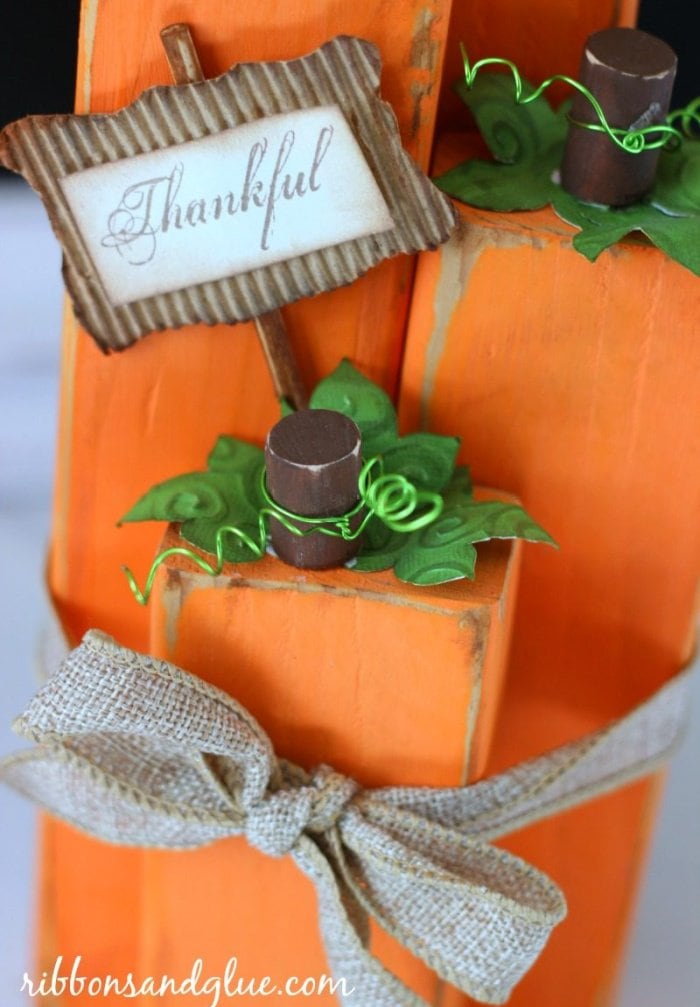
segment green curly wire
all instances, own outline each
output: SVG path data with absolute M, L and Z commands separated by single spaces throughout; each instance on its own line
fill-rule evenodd
M 146 605 L 151 594 L 155 577 L 160 566 L 171 556 L 180 555 L 187 557 L 206 573 L 214 577 L 222 573 L 224 563 L 224 542 L 227 536 L 233 536 L 240 541 L 259 559 L 264 555 L 267 547 L 269 520 L 274 518 L 293 534 L 302 537 L 316 532 L 350 541 L 358 538 L 373 517 L 378 517 L 391 531 L 408 534 L 433 523 L 443 510 L 443 499 L 439 494 L 420 490 L 406 477 L 395 473 L 384 474 L 381 457 L 377 456 L 363 464 L 358 481 L 358 504 L 343 516 L 311 517 L 296 514 L 282 507 L 271 498 L 267 488 L 264 469 L 261 470 L 261 492 L 266 505 L 258 513 L 258 540 L 254 539 L 243 530 L 233 525 L 222 526 L 217 531 L 215 541 L 216 565 L 212 564 L 193 550 L 184 546 L 171 547 L 158 555 L 151 566 L 143 590 L 139 588 L 133 573 L 126 566 L 122 567 L 132 593 L 139 604 Z M 303 522 L 307 527 L 301 529 L 296 522 Z M 361 520 L 355 521 L 364 510 Z
M 681 127 L 684 136 L 688 138 L 697 138 L 700 127 L 700 95 L 690 102 L 683 108 L 672 111 L 667 117 L 667 122 L 670 124 L 677 120 L 681 120 Z
M 515 103 L 524 105 L 534 102 L 555 82 L 563 82 L 578 91 L 590 104 L 599 121 L 595 123 L 584 123 L 569 117 L 570 121 L 582 128 L 607 134 L 616 146 L 627 153 L 636 154 L 665 147 L 678 146 L 685 137 L 694 138 L 700 126 L 700 97 L 693 100 L 684 108 L 669 113 L 665 122 L 636 129 L 627 129 L 610 126 L 601 105 L 592 93 L 581 83 L 565 75 L 557 74 L 546 79 L 531 94 L 524 96 L 524 81 L 517 67 L 512 61 L 497 57 L 490 57 L 479 60 L 472 66 L 469 61 L 464 45 L 461 45 L 466 86 L 471 89 L 480 69 L 486 66 L 503 66 L 510 70 L 513 78 Z M 679 118 L 681 122 L 682 131 L 671 124 Z

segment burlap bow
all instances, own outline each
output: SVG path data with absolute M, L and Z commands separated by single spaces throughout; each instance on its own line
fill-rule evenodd
M 552 929 L 567 912 L 563 895 L 548 877 L 510 853 L 490 845 L 491 840 L 652 770 L 667 756 L 677 740 L 685 716 L 687 676 L 681 675 L 628 716 L 610 727 L 483 782 L 455 789 L 393 788 L 366 790 L 324 765 L 311 774 L 275 756 L 270 741 L 250 714 L 226 694 L 172 665 L 125 649 L 103 634 L 91 630 L 32 701 L 15 729 L 40 744 L 3 762 L 0 772 L 8 783 L 89 834 L 117 844 L 186 849 L 238 834 L 272 857 L 289 853 L 317 887 L 321 928 L 331 968 L 354 992 L 344 1002 L 353 1007 L 427 1007 L 368 951 L 368 914 L 446 980 L 484 1003 L 504 1003 L 514 985 L 538 957 Z

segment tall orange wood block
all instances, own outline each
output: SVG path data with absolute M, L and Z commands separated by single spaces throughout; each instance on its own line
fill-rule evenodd
M 76 639 L 90 626 L 100 626 L 125 644 L 145 650 L 148 643 L 147 614 L 135 605 L 119 570 L 121 562 L 143 567 L 149 564 L 159 537 L 158 529 L 146 526 L 117 530 L 116 522 L 146 485 L 198 466 L 215 437 L 224 430 L 259 442 L 280 411 L 252 325 L 201 327 L 152 334 L 123 354 L 103 355 L 76 322 L 68 305 L 64 325 L 59 442 L 49 583 L 70 634 Z M 303 55 L 338 33 L 356 34 L 377 44 L 383 61 L 382 94 L 395 108 L 404 145 L 425 168 L 430 155 L 450 4 L 449 0 L 412 0 L 390 15 L 372 0 L 341 6 L 328 0 L 311 5 L 291 0 L 157 0 L 144 4 L 125 4 L 115 0 L 84 0 L 82 7 L 76 108 L 78 112 L 112 111 L 132 101 L 145 87 L 172 83 L 159 36 L 161 27 L 180 20 L 190 24 L 206 76 L 215 76 L 239 61 L 287 59 Z M 98 947 L 98 960 L 121 974 L 139 966 L 146 910 L 139 881 L 145 860 L 143 852 L 112 849 L 87 840 L 55 822 L 45 822 L 43 876 L 39 908 L 42 923 L 40 967 L 50 966 L 58 947 L 83 955 L 87 946 Z M 390 389 L 395 388 L 414 262 L 406 256 L 383 263 L 354 285 L 291 306 L 283 311 L 308 385 L 335 367 L 343 355 L 352 356 L 368 374 Z M 99 890 L 97 904 L 89 894 Z
M 498 214 L 461 207 L 462 230 L 442 251 L 420 257 L 401 390 L 401 414 L 405 428 L 458 432 L 477 480 L 512 488 L 558 541 L 561 551 L 529 550 L 525 553 L 508 686 L 488 768 L 492 772 L 580 735 L 625 712 L 688 660 L 700 557 L 697 517 L 700 504 L 700 432 L 693 404 L 700 394 L 700 347 L 697 340 L 700 288 L 698 278 L 643 242 L 624 242 L 591 264 L 571 248 L 573 230 L 549 212 Z M 597 1007 L 612 1004 L 622 948 L 657 798 L 658 781 L 651 779 L 509 839 L 509 846 L 552 875 L 566 893 L 571 913 L 510 1001 L 516 1007 Z M 465 153 L 446 143 L 440 167 L 456 163 Z
M 187 668 L 238 698 L 264 726 L 279 753 L 308 768 L 323 761 L 367 785 L 459 785 L 484 771 L 500 697 L 515 596 L 520 546 L 493 542 L 481 548 L 476 580 L 425 589 L 399 582 L 392 573 L 361 574 L 346 570 L 302 572 L 270 558 L 256 564 L 228 567 L 214 580 L 181 557 L 170 558 L 153 596 L 150 651 Z M 316 935 L 315 893 L 290 860 L 267 860 L 239 840 L 188 859 L 153 854 L 148 857 L 143 885 L 151 940 L 147 942 L 148 974 L 183 970 L 201 947 L 215 960 L 225 960 L 234 948 L 245 974 L 273 974 L 279 984 L 289 975 L 315 975 L 329 971 Z M 443 1003 L 443 983 L 384 935 L 374 935 L 379 954 L 432 1004 Z M 171 531 L 162 545 L 172 546 L 178 539 Z

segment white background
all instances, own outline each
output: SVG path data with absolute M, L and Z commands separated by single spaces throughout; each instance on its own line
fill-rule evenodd
M 0 180 L 0 402 L 3 408 L 0 429 L 0 554 L 4 566 L 0 589 L 4 657 L 0 693 L 0 753 L 6 754 L 19 746 L 8 725 L 34 691 L 33 660 L 36 633 L 42 621 L 42 568 L 49 518 L 54 452 L 61 303 L 60 255 L 38 200 L 21 182 Z M 671 771 L 624 978 L 618 1007 L 699 1007 L 700 995 L 700 677 L 695 676 L 695 716 L 691 732 Z M 33 810 L 29 804 L 0 786 L 0 1007 L 17 1007 L 24 1002 L 18 991 L 23 971 L 29 968 L 34 864 Z M 565 994 L 560 1007 L 567 1007 Z

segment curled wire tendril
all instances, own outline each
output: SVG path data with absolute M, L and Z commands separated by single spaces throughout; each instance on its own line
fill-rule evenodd
M 582 122 L 569 116 L 570 121 L 581 128 L 606 134 L 619 149 L 631 154 L 639 154 L 648 151 L 663 148 L 672 149 L 678 147 L 684 138 L 695 138 L 700 130 L 700 97 L 693 100 L 684 108 L 669 113 L 664 123 L 626 129 L 610 125 L 599 102 L 585 85 L 565 75 L 557 74 L 546 79 L 528 95 L 524 95 L 524 81 L 517 67 L 512 61 L 497 57 L 484 58 L 471 65 L 465 47 L 461 45 L 465 83 L 471 89 L 480 70 L 487 66 L 502 66 L 511 71 L 514 88 L 514 99 L 516 104 L 525 105 L 535 101 L 555 82 L 562 82 L 573 88 L 589 102 L 599 122 Z M 677 120 L 681 121 L 681 131 L 672 124 Z
M 149 571 L 143 590 L 139 588 L 132 571 L 126 566 L 122 567 L 132 593 L 139 604 L 147 605 L 158 569 L 170 556 L 179 555 L 187 557 L 209 576 L 219 576 L 223 570 L 225 541 L 229 536 L 236 537 L 258 560 L 266 553 L 270 519 L 275 519 L 293 534 L 302 537 L 316 532 L 350 541 L 358 538 L 372 518 L 376 517 L 393 531 L 407 534 L 433 523 L 443 510 L 443 500 L 440 494 L 420 490 L 405 476 L 395 473 L 384 473 L 382 459 L 377 456 L 364 463 L 358 479 L 358 503 L 344 515 L 327 517 L 312 517 L 295 514 L 276 503 L 269 494 L 262 468 L 260 487 L 265 506 L 258 512 L 258 535 L 256 540 L 238 526 L 224 525 L 217 529 L 215 540 L 215 553 L 216 561 L 214 565 L 194 550 L 184 546 L 177 546 L 166 549 L 156 557 Z

